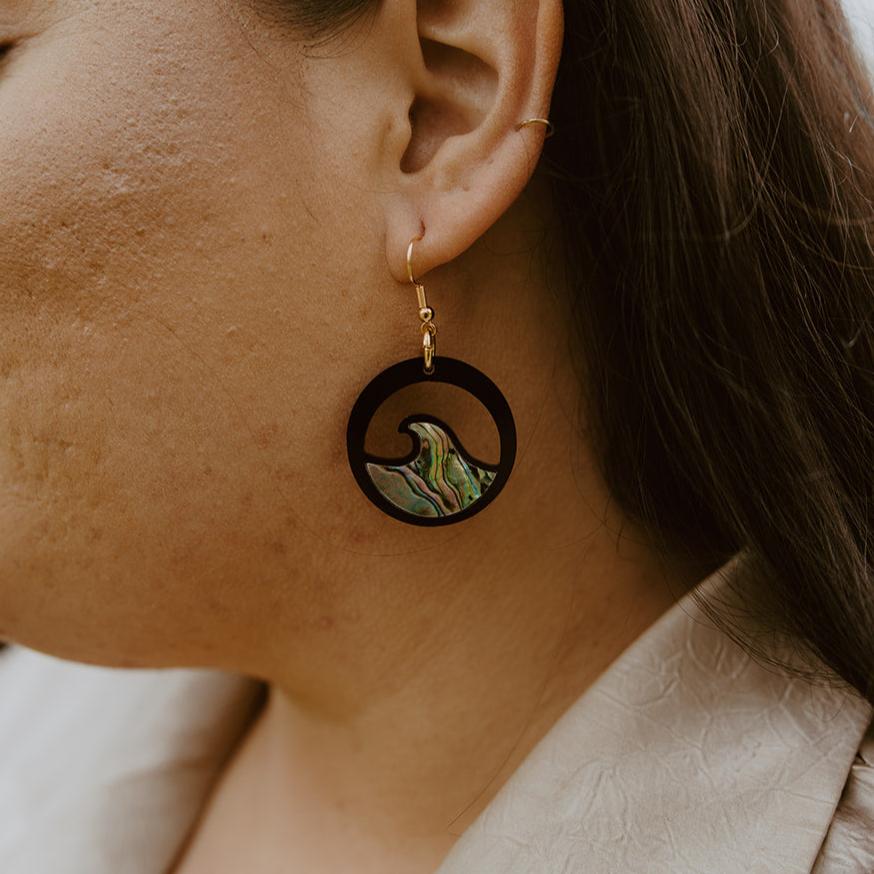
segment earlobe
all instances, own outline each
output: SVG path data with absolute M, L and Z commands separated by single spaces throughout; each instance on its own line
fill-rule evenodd
M 407 282 L 406 251 L 411 237 L 423 235 L 416 245 L 416 270 L 418 277 L 460 255 L 492 226 L 520 195 L 532 176 L 549 130 L 545 124 L 518 125 L 527 119 L 547 119 L 563 41 L 563 0 L 531 0 L 493 3 L 481 0 L 419 0 L 415 22 L 424 65 L 407 72 L 414 97 L 411 105 L 397 110 L 409 114 L 408 137 L 394 137 L 384 154 L 386 181 L 383 195 L 386 255 L 391 275 L 399 282 Z

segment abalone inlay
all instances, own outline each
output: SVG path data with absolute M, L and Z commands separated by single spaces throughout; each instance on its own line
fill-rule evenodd
M 483 510 L 501 493 L 514 466 L 517 446 L 516 426 L 510 407 L 497 385 L 481 371 L 461 360 L 446 356 L 435 358 L 431 373 L 424 372 L 422 356 L 418 355 L 391 365 L 371 379 L 361 391 L 351 409 L 346 430 L 347 454 L 351 472 L 365 496 L 385 514 L 405 523 L 423 526 L 438 526 L 460 522 Z M 398 426 L 399 432 L 408 434 L 411 440 L 410 452 L 389 457 L 372 454 L 364 449 L 371 422 L 384 403 L 401 390 L 421 383 L 455 386 L 479 401 L 491 417 L 496 429 L 500 447 L 496 463 L 479 459 L 467 452 L 449 424 L 421 410 L 405 416 Z
M 403 464 L 367 463 L 366 469 L 373 484 L 388 501 L 406 512 L 423 517 L 449 516 L 460 512 L 480 498 L 494 480 L 497 471 L 483 466 L 467 456 L 460 443 L 449 432 L 434 421 L 409 421 L 404 426 L 417 444 L 415 458 Z

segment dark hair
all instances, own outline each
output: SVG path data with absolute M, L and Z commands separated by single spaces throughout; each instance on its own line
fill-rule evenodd
M 586 355 L 583 406 L 587 428 L 609 490 L 626 515 L 642 525 L 662 548 L 716 567 L 742 549 L 755 576 L 766 581 L 765 624 L 803 643 L 846 682 L 874 704 L 874 598 L 870 514 L 874 478 L 873 363 L 872 359 L 874 138 L 872 79 L 855 45 L 839 0 L 592 0 L 566 3 L 564 45 L 550 112 L 559 134 L 546 140 L 539 170 L 552 178 L 561 236 L 555 240 L 575 294 L 576 323 Z M 377 7 L 374 0 L 253 0 L 258 6 L 278 9 L 309 38 L 335 35 Z M 766 661 L 767 654 L 737 635 L 728 619 L 701 603 L 731 636 Z

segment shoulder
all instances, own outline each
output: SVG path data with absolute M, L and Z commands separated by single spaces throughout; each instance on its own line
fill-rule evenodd
M 874 720 L 872 720 L 855 756 L 815 865 L 811 874 L 871 874 L 874 870 Z

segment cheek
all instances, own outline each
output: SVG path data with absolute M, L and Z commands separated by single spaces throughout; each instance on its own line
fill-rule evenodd
M 133 46 L 104 35 L 96 57 L 84 12 L 65 36 L 33 40 L 0 85 L 0 404 L 0 634 L 69 657 L 110 661 L 114 652 L 136 660 L 158 652 L 183 660 L 215 638 L 215 625 L 238 619 L 246 586 L 264 586 L 297 558 L 288 547 L 308 494 L 296 461 L 301 443 L 315 444 L 327 409 L 340 407 L 326 384 L 294 395 L 308 341 L 291 352 L 296 333 L 287 314 L 287 281 L 278 286 L 276 257 L 269 252 L 269 234 L 249 216 L 277 214 L 289 204 L 250 195 L 260 210 L 238 193 L 257 190 L 246 175 L 254 160 L 250 142 L 260 122 L 247 107 L 245 83 L 229 78 L 220 50 L 224 38 L 207 32 L 208 20 L 188 24 L 217 55 L 177 43 L 181 26 L 164 33 L 144 33 L 144 21 L 117 23 L 119 34 L 139 34 Z M 333 491 L 338 469 L 319 478 L 312 505 Z M 306 314 L 294 323 L 307 336 Z
M 201 57 L 164 33 L 149 33 L 149 22 L 127 13 L 134 20 L 116 22 L 110 33 L 90 19 L 106 13 L 97 2 L 92 9 L 60 22 L 20 46 L 0 82 L 0 247 L 6 277 L 0 305 L 14 309 L 51 310 L 56 316 L 122 309 L 151 294 L 154 298 L 184 259 L 187 247 L 202 249 L 229 206 L 226 182 L 239 162 L 232 95 L 224 94 L 224 103 L 231 108 L 224 118 L 214 110 L 221 88 L 214 69 L 220 58 Z
M 302 570 L 307 562 L 295 545 L 302 507 L 291 498 L 301 492 L 286 423 L 260 424 L 249 401 L 257 377 L 244 378 L 245 366 L 211 363 L 165 327 L 140 316 L 108 325 L 93 321 L 79 337 L 71 327 L 39 337 L 46 362 L 27 361 L 6 375 L 0 387 L 0 634 L 63 656 L 111 663 L 120 652 L 132 659 L 186 661 L 205 653 L 221 627 L 234 628 L 251 608 L 253 626 L 265 594 L 288 577 L 289 566 Z M 300 529 L 298 543 L 311 542 Z

